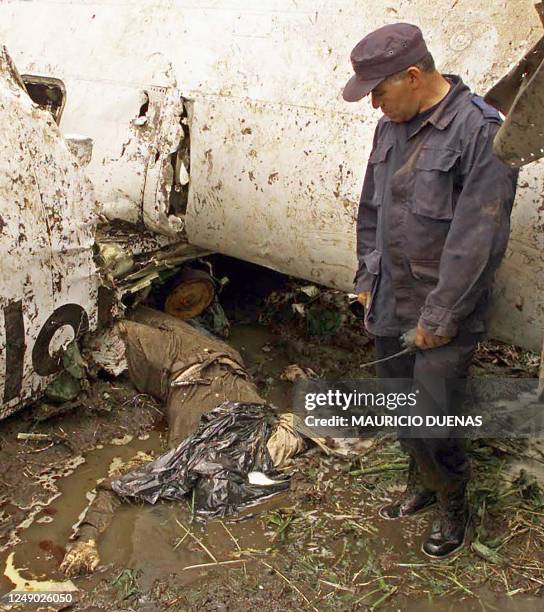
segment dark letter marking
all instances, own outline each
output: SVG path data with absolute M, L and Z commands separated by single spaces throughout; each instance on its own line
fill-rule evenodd
M 20 395 L 22 386 L 24 363 L 24 356 L 26 348 L 22 301 L 20 300 L 15 302 L 11 302 L 4 310 L 4 314 L 6 341 L 6 354 L 5 381 L 3 402 L 6 403 Z
M 49 346 L 51 340 L 57 330 L 67 325 L 72 327 L 76 339 L 88 331 L 89 327 L 88 315 L 84 309 L 77 304 L 65 304 L 55 310 L 45 323 L 41 329 L 35 343 L 32 354 L 33 367 L 37 374 L 45 376 L 55 373 L 62 370 L 62 350 L 53 356 L 50 355 Z

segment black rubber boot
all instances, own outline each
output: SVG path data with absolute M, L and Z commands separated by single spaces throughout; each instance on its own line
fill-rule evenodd
M 423 486 L 421 479 L 414 460 L 410 461 L 407 486 L 403 494 L 393 503 L 382 507 L 379 511 L 379 516 L 387 520 L 395 520 L 419 513 L 435 504 L 436 500 L 436 494 Z
M 455 552 L 464 546 L 468 525 L 468 510 L 465 495 L 465 484 L 453 493 L 438 495 L 438 514 L 431 527 L 430 533 L 422 546 L 423 552 L 433 558 L 443 558 Z

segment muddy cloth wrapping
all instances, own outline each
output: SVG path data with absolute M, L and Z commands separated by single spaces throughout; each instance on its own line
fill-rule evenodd
M 181 500 L 194 489 L 194 512 L 202 518 L 224 517 L 237 514 L 241 509 L 288 488 L 288 481 L 262 486 L 249 483 L 248 476 L 249 472 L 260 472 L 275 480 L 283 478 L 275 469 L 267 447 L 268 440 L 277 426 L 278 418 L 274 410 L 265 404 L 226 401 L 202 416 L 197 431 L 178 446 L 149 463 L 141 469 L 131 472 L 112 482 L 112 488 L 118 495 L 146 501 L 153 504 L 159 500 Z
M 159 400 L 166 402 L 169 431 L 168 446 L 173 449 L 188 436 L 196 431 L 202 415 L 227 400 L 240 402 L 259 403 L 264 402 L 245 370 L 242 358 L 236 350 L 220 340 L 193 327 L 187 323 L 164 313 L 141 307 L 132 314 L 133 320 L 124 320 L 117 325 L 125 346 L 130 378 L 140 392 L 150 394 Z

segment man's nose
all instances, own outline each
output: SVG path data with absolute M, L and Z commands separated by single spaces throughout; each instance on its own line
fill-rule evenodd
M 371 91 L 371 102 L 374 109 L 378 109 L 380 105 L 379 104 L 375 95 Z

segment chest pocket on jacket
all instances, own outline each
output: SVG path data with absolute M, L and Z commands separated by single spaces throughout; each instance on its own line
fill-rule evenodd
M 453 216 L 454 167 L 460 155 L 457 150 L 445 148 L 436 148 L 427 146 L 422 148 L 415 165 L 415 178 L 413 208 L 414 213 L 431 218 L 441 220 L 451 220 Z
M 370 155 L 368 161 L 373 167 L 374 191 L 373 203 L 376 207 L 381 206 L 384 195 L 384 190 L 387 178 L 387 166 L 386 162 L 390 153 L 392 142 L 382 142 L 384 143 L 379 143 Z

